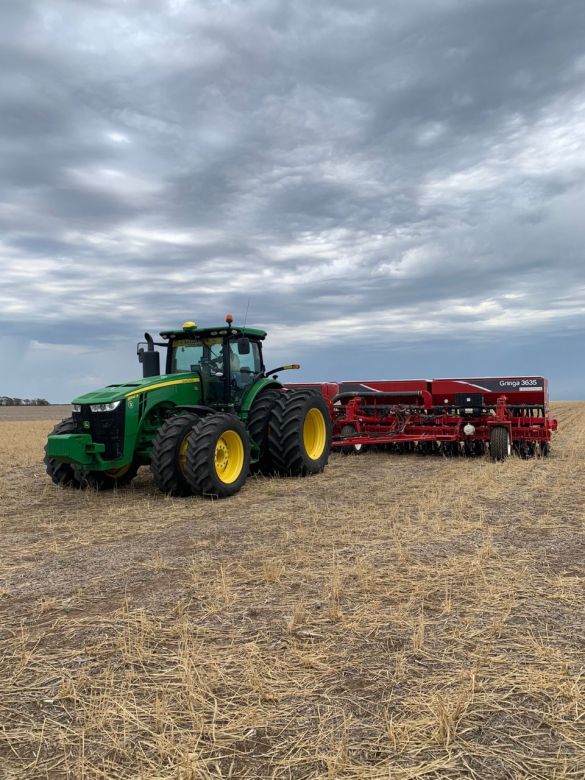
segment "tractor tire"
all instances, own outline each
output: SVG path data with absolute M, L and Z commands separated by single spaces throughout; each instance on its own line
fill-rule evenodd
M 161 492 L 173 496 L 186 496 L 191 495 L 192 491 L 186 476 L 186 458 L 188 446 L 188 439 L 194 426 L 200 422 L 200 418 L 192 412 L 183 412 L 175 415 L 166 420 L 159 429 L 153 441 L 151 460 L 151 469 L 155 483 Z
M 44 462 L 46 466 L 46 471 L 48 475 L 55 484 L 66 487 L 79 488 L 81 485 L 76 475 L 74 468 L 71 464 L 63 462 L 53 458 L 48 458 L 46 451 L 48 446 L 45 444 L 45 451 Z M 55 426 L 50 435 L 56 435 L 76 433 L 77 431 L 76 424 L 72 417 L 62 421 Z
M 511 455 L 512 449 L 508 429 L 502 426 L 497 426 L 492 428 L 490 436 L 490 455 L 493 461 L 502 461 Z
M 322 472 L 328 463 L 332 434 L 332 426 L 328 407 L 322 396 L 307 391 L 287 391 L 274 405 L 269 423 L 268 442 L 271 464 L 276 473 L 288 476 L 304 476 Z
M 268 427 L 271 414 L 274 406 L 282 394 L 279 390 L 269 389 L 260 393 L 256 398 L 250 410 L 248 420 L 248 431 L 250 436 L 259 449 L 259 461 L 254 469 L 262 473 L 269 473 L 272 467 L 269 450 L 268 441 Z
M 232 414 L 216 413 L 203 418 L 199 423 L 193 426 L 189 436 L 186 454 L 185 472 L 190 488 L 194 494 L 212 498 L 223 498 L 231 496 L 238 492 L 246 481 L 250 464 L 250 446 L 246 429 L 241 420 Z
M 75 475 L 80 487 L 95 490 L 109 490 L 126 486 L 130 484 L 138 472 L 139 464 L 133 461 L 131 463 L 123 467 L 106 471 L 95 471 L 83 472 L 79 469 L 75 469 Z
M 362 443 L 357 445 L 349 445 L 340 447 L 339 450 L 342 454 L 347 455 L 358 455 L 363 452 L 363 447 Z M 348 424 L 343 426 L 340 432 L 342 436 L 350 436 L 356 433 L 356 429 L 354 425 Z

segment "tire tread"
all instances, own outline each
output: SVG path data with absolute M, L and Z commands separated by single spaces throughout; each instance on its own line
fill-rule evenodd
M 246 429 L 240 419 L 229 413 L 217 413 L 204 418 L 193 427 L 189 437 L 185 469 L 190 488 L 195 495 L 224 498 L 238 491 L 245 481 L 249 467 L 250 452 Z M 244 464 L 242 473 L 235 482 L 225 486 L 221 485 L 212 467 L 210 453 L 215 450 L 215 444 L 222 430 L 232 429 L 239 433 L 244 445 Z
M 492 429 L 490 436 L 490 455 L 494 461 L 504 461 L 509 455 L 508 450 L 509 438 L 509 434 L 506 428 L 502 426 L 497 426 Z
M 181 474 L 178 462 L 178 448 L 184 437 L 200 419 L 196 414 L 189 412 L 185 412 L 174 415 L 162 424 L 153 440 L 151 462 L 151 469 L 155 483 L 162 492 L 172 496 L 187 496 L 191 494 L 191 489 L 185 477 Z
M 268 427 L 268 445 L 272 468 L 278 474 L 290 476 L 305 476 L 310 473 L 317 473 L 322 472 L 328 460 L 331 431 L 327 410 L 324 411 L 328 432 L 325 450 L 318 466 L 314 468 L 308 465 L 302 437 L 302 424 L 307 411 L 307 401 L 311 398 L 320 398 L 319 406 L 325 406 L 321 397 L 310 391 L 299 391 L 289 391 L 281 396 L 273 407 Z
M 77 478 L 74 469 L 72 465 L 47 456 L 47 444 L 45 444 L 44 451 L 45 451 L 44 460 L 47 474 L 55 484 L 65 487 L 71 487 L 78 488 L 82 486 Z M 53 429 L 50 435 L 62 435 L 76 433 L 76 425 L 73 417 L 69 417 L 58 423 Z

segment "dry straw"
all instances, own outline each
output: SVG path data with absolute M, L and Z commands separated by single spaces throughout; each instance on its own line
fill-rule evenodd
M 0 776 L 30 780 L 41 778 L 196 780 L 211 778 L 283 778 L 541 780 L 585 778 L 585 613 L 584 564 L 585 404 L 559 404 L 560 429 L 551 458 L 494 465 L 482 459 L 454 460 L 374 452 L 358 457 L 334 456 L 325 475 L 305 480 L 251 479 L 241 494 L 226 503 L 164 498 L 156 493 L 146 470 L 131 489 L 110 494 L 68 492 L 48 485 L 38 461 L 48 423 L 0 421 L 1 559 Z

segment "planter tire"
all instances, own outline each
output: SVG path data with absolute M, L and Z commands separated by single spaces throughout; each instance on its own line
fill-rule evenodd
M 490 436 L 490 454 L 493 461 L 502 461 L 511 455 L 511 444 L 508 429 L 502 426 L 497 426 L 492 428 Z
M 354 445 L 341 446 L 339 450 L 342 454 L 347 455 L 360 455 L 363 451 L 363 444 Z M 356 434 L 356 429 L 354 425 L 348 424 L 343 426 L 340 432 L 342 436 L 350 436 Z

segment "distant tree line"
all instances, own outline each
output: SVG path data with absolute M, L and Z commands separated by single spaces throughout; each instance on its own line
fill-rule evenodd
M 30 399 L 26 399 L 14 398 L 6 396 L 0 396 L 0 406 L 46 406 L 50 403 L 45 399 L 39 398 Z

